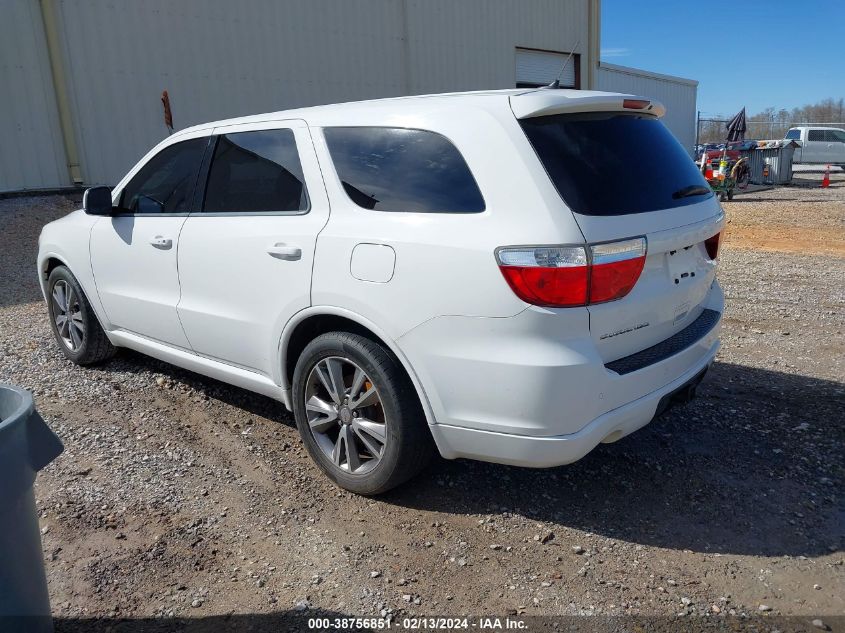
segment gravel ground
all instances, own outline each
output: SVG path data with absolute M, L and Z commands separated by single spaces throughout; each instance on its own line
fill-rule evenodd
M 126 351 L 100 368 L 81 369 L 64 360 L 52 339 L 33 269 L 39 227 L 79 205 L 79 198 L 40 197 L 0 200 L 0 379 L 33 390 L 39 410 L 65 443 L 65 453 L 41 473 L 36 489 L 52 605 L 60 629 L 79 618 L 200 617 L 233 613 L 326 612 L 373 616 L 410 614 L 653 615 L 741 614 L 799 616 L 799 622 L 845 615 L 845 522 L 843 448 L 845 413 L 845 258 L 824 245 L 841 238 L 845 213 L 845 174 L 834 174 L 831 189 L 793 187 L 739 196 L 725 207 L 731 222 L 719 272 L 728 300 L 722 351 L 692 404 L 678 408 L 617 444 L 603 445 L 575 465 L 540 471 L 469 462 L 439 460 L 409 485 L 375 500 L 353 496 L 327 483 L 302 449 L 291 416 L 273 401 Z M 754 231 L 799 231 L 820 246 L 804 251 L 754 248 Z

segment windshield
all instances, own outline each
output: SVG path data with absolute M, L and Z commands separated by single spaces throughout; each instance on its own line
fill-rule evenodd
M 605 216 L 639 213 L 686 206 L 697 203 L 713 195 L 707 183 L 688 154 L 660 121 L 652 116 L 629 113 L 608 112 L 553 115 L 520 120 L 520 124 L 565 203 L 576 213 Z

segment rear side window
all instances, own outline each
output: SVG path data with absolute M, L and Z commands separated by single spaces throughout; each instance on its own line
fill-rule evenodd
M 686 206 L 697 203 L 713 195 L 706 181 L 687 153 L 662 123 L 654 117 L 627 113 L 579 113 L 520 119 L 520 124 L 565 203 L 575 212 L 587 215 L 609 216 L 639 213 Z
M 800 138 L 800 130 L 796 129 L 792 129 L 787 132 L 787 133 L 785 137 L 787 139 L 799 140 Z
M 119 206 L 133 213 L 181 213 L 190 211 L 190 204 L 203 154 L 208 142 L 208 137 L 188 140 L 170 145 L 157 154 L 142 167 L 124 188 L 121 194 Z
M 211 165 L 206 190 L 203 212 L 299 212 L 308 210 L 308 199 L 300 161 L 293 132 L 289 129 L 267 130 L 243 132 L 221 135 L 218 139 Z
M 465 161 L 455 146 L 442 135 L 430 131 L 383 127 L 335 127 L 324 129 L 325 138 L 338 175 L 347 194 L 353 202 L 366 209 L 401 212 L 442 213 L 474 213 L 484 211 L 485 205 L 481 193 Z

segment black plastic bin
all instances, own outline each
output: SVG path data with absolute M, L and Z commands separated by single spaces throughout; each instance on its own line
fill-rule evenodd
M 62 452 L 64 446 L 35 410 L 32 397 L 26 390 L 0 383 L 0 629 L 41 633 L 53 630 L 33 487 L 36 474 Z

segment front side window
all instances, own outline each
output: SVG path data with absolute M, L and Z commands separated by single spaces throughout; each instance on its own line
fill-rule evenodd
M 808 130 L 808 141 L 825 141 L 825 130 L 819 130 Z
M 221 135 L 218 139 L 210 169 L 203 208 L 203 212 L 299 212 L 308 210 L 308 199 L 304 178 L 293 132 L 288 128 L 241 132 Z
M 122 190 L 119 205 L 123 210 L 135 213 L 181 213 L 190 211 L 191 200 L 203 154 L 208 142 L 208 138 L 197 138 L 170 145 L 157 154 L 145 164 Z
M 445 137 L 435 132 L 411 129 L 382 127 L 335 127 L 324 129 L 324 134 L 337 174 L 349 198 L 359 206 L 367 209 L 395 212 L 444 213 L 476 213 L 485 210 L 484 200 L 470 170 L 457 148 Z

